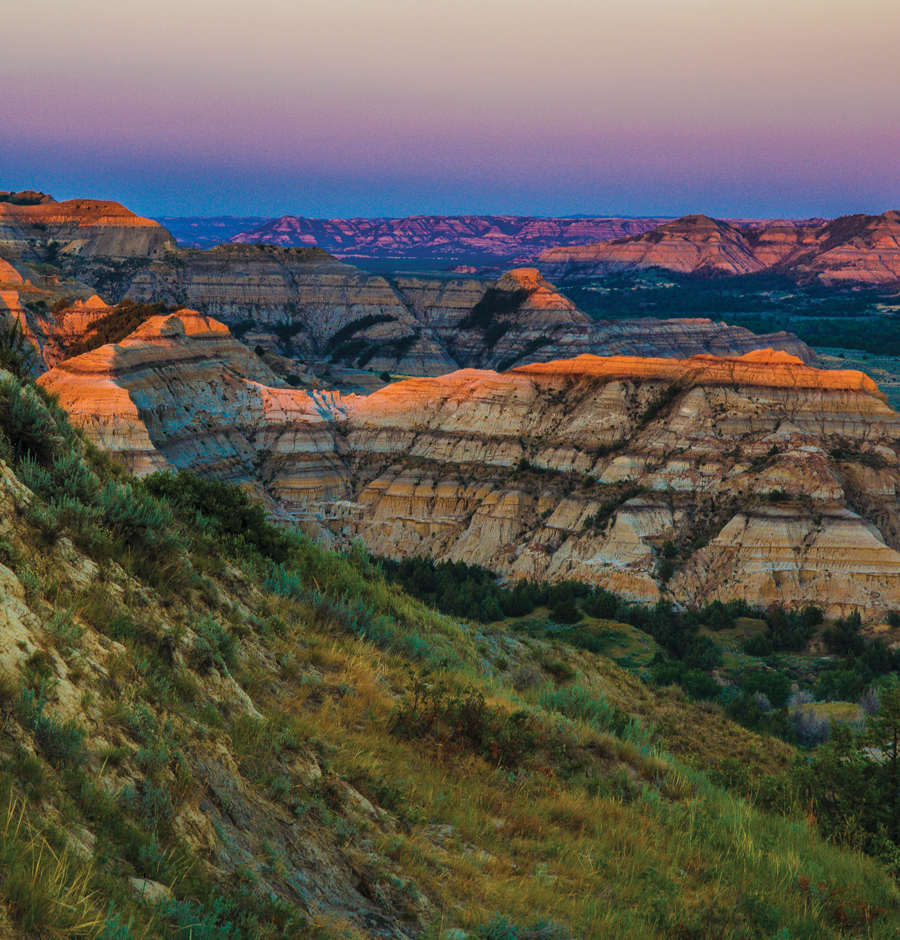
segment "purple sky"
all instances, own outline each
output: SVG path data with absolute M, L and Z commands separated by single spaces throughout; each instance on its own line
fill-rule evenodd
M 889 0 L 493 0 L 146 0 L 28 0 L 4 5 L 4 51 L 0 59 L 0 189 L 41 188 L 59 197 L 113 198 L 146 215 L 215 214 L 353 216 L 459 213 L 676 215 L 698 211 L 720 216 L 827 216 L 900 207 L 900 2 Z

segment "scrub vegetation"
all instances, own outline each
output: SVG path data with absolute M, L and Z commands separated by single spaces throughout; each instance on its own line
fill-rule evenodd
M 658 663 L 712 675 L 717 640 L 755 612 L 728 607 L 687 615 L 637 608 L 578 584 L 505 590 L 481 570 L 412 566 L 401 576 L 433 604 L 446 574 L 459 600 L 466 584 L 498 605 L 502 618 L 438 613 L 394 583 L 400 572 L 357 549 L 337 555 L 269 522 L 239 489 L 178 473 L 137 480 L 85 443 L 52 400 L 29 384 L 5 375 L 0 383 L 0 567 L 4 645 L 0 654 L 0 931 L 17 938 L 83 937 L 107 940 L 397 936 L 499 938 L 623 937 L 750 938 L 893 937 L 900 926 L 900 896 L 893 876 L 897 813 L 895 705 L 888 672 L 870 726 L 836 733 L 833 744 L 813 752 L 735 724 L 720 703 L 692 701 L 684 683 L 656 685 L 604 655 L 604 631 L 624 631 L 661 651 Z M 814 618 L 785 614 L 756 629 L 770 645 L 790 648 Z M 856 624 L 811 626 L 834 631 L 831 642 L 859 658 Z M 890 759 L 865 768 L 864 742 Z

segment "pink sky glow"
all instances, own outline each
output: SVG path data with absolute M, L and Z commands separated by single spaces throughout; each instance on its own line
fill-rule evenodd
M 559 214 L 835 215 L 853 211 L 880 211 L 900 205 L 900 100 L 895 45 L 900 32 L 900 5 L 894 0 L 760 0 L 722 3 L 711 0 L 414 0 L 256 0 L 159 0 L 152 4 L 127 0 L 29 0 L 4 11 L 5 49 L 0 61 L 1 113 L 0 188 L 40 187 L 62 198 L 86 195 L 116 199 L 145 214 L 296 214 L 319 216 L 484 212 Z

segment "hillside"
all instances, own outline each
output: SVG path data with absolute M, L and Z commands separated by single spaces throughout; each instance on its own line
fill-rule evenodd
M 53 264 L 69 257 L 152 258 L 174 246 L 174 241 L 166 230 L 154 221 L 140 217 L 115 202 L 84 199 L 57 202 L 48 197 L 38 200 L 0 201 L 0 247 L 22 261 Z
M 583 357 L 497 372 L 474 370 L 395 383 L 365 398 L 281 386 L 221 325 L 190 311 L 152 318 L 124 341 L 66 360 L 39 379 L 94 442 L 140 471 L 169 466 L 243 484 L 315 536 L 343 545 L 359 537 L 374 551 L 394 556 L 423 554 L 480 564 L 514 578 L 582 580 L 649 603 L 662 596 L 692 605 L 741 596 L 754 603 L 818 604 L 836 615 L 857 608 L 874 613 L 900 606 L 900 525 L 895 496 L 900 482 L 899 417 L 864 373 L 814 370 L 786 354 L 769 351 L 728 358 L 703 355 L 683 360 Z
M 591 218 L 561 219 L 524 216 L 420 216 L 395 219 L 309 219 L 290 215 L 261 223 L 229 238 L 232 243 L 278 245 L 287 247 L 316 246 L 342 258 L 396 258 L 463 259 L 506 263 L 528 261 L 549 248 L 638 234 L 651 230 L 666 220 L 658 218 Z
M 732 276 L 770 271 L 783 274 L 800 283 L 884 285 L 900 285 L 900 211 L 890 211 L 877 216 L 857 214 L 818 224 L 805 224 L 780 220 L 760 226 L 739 227 L 701 215 L 692 215 L 662 225 L 648 233 L 580 246 L 553 249 L 541 255 L 536 263 L 548 277 L 561 279 L 588 277 L 614 272 L 656 267 L 684 274 Z
M 303 936 L 484 938 L 657 937 L 893 937 L 900 920 L 898 889 L 878 863 L 821 839 L 797 803 L 767 813 L 714 785 L 705 768 L 731 756 L 774 781 L 792 759 L 792 749 L 735 727 L 715 707 L 692 706 L 678 693 L 654 691 L 596 654 L 440 617 L 386 584 L 362 551 L 335 556 L 272 526 L 235 490 L 170 476 L 139 483 L 85 444 L 44 395 L 1 376 L 0 567 L 0 699 L 5 731 L 1 744 L 0 932 L 14 939 L 57 937 L 249 940 Z
M 311 372 L 320 385 L 345 375 L 347 383 L 381 386 L 380 373 L 442 375 L 464 366 L 506 368 L 513 364 L 586 354 L 624 354 L 682 357 L 704 352 L 732 355 L 769 345 L 812 361 L 815 355 L 792 335 L 779 332 L 762 336 L 700 318 L 659 322 L 651 318 L 595 323 L 531 269 L 513 269 L 497 281 L 463 278 L 379 277 L 339 261 L 319 250 L 230 245 L 208 251 L 168 250 L 158 259 L 67 256 L 55 259 L 63 266 L 29 264 L 10 251 L 13 262 L 0 260 L 0 305 L 19 321 L 40 350 L 43 364 L 51 367 L 98 329 L 109 333 L 111 321 L 134 318 L 133 301 L 148 308 L 148 314 L 183 305 L 223 320 L 247 346 L 268 352 L 272 366 L 285 378 Z M 120 303 L 104 302 L 89 284 Z

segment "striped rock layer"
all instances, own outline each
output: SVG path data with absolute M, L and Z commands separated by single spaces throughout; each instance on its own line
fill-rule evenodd
M 900 418 L 862 372 L 821 372 L 784 353 L 762 350 L 740 357 L 698 356 L 683 360 L 584 356 L 507 371 L 463 370 L 439 378 L 407 379 L 364 397 L 287 389 L 219 323 L 189 311 L 150 320 L 125 341 L 63 362 L 40 379 L 92 439 L 142 473 L 170 466 L 240 483 L 265 498 L 276 513 L 335 545 L 361 538 L 372 551 L 397 556 L 424 554 L 485 565 L 510 578 L 578 578 L 645 602 L 666 595 L 685 605 L 742 596 L 755 603 L 817 603 L 836 613 L 854 607 L 879 611 L 900 605 Z M 675 570 L 664 579 L 666 558 Z

